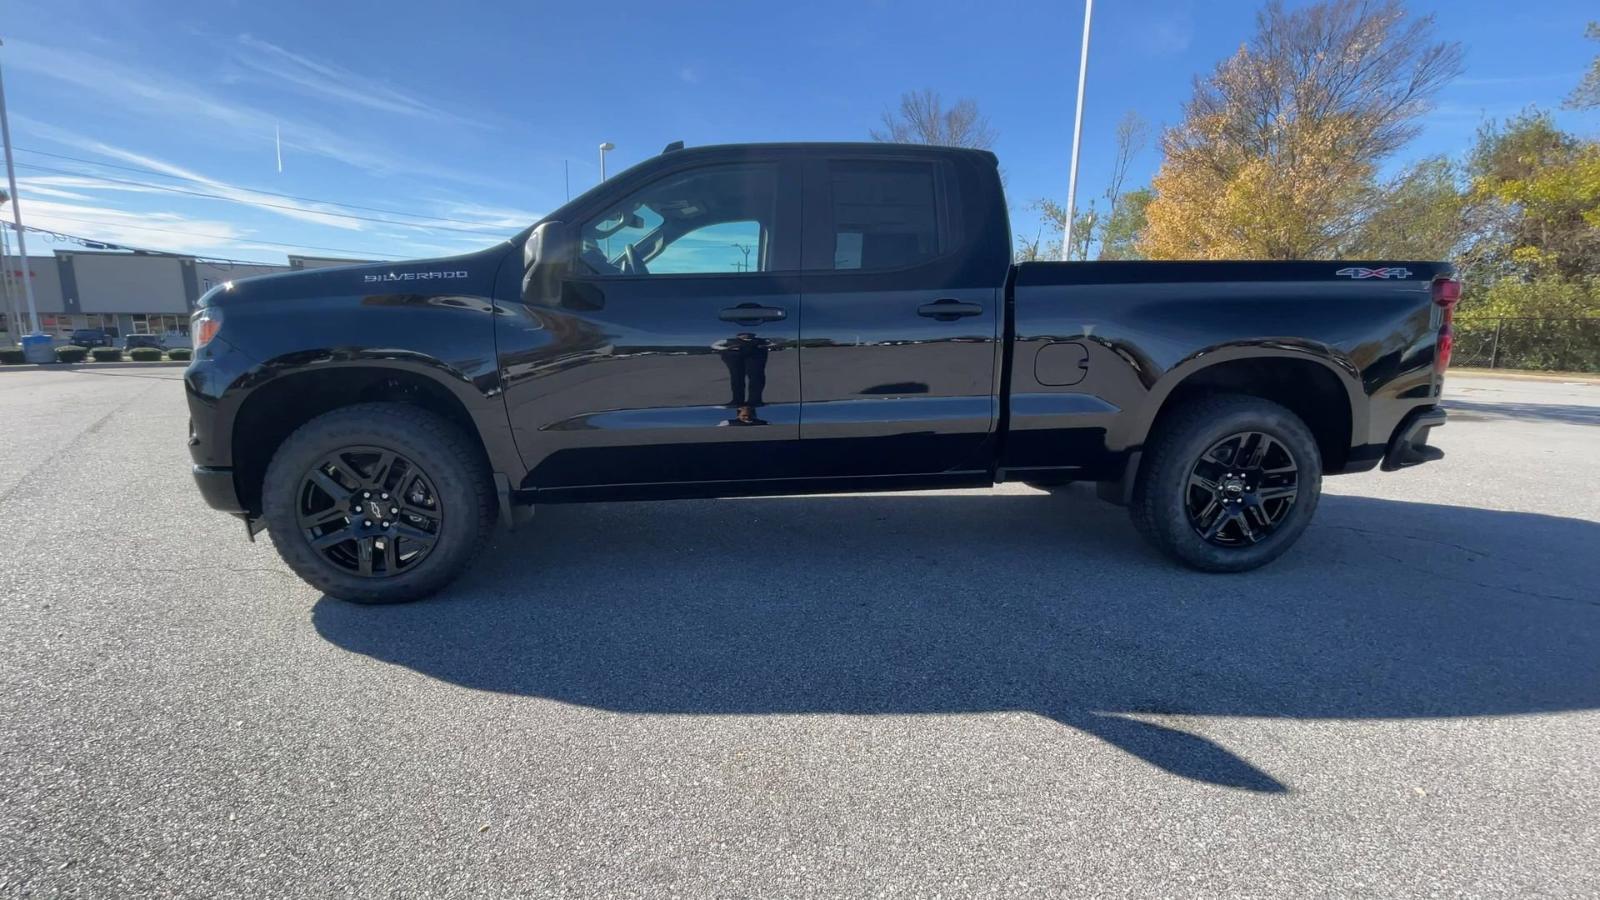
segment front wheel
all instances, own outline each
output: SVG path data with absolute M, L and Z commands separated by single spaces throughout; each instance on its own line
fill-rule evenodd
M 404 404 L 368 403 L 335 410 L 311 420 L 289 436 L 273 455 L 263 482 L 263 506 L 272 542 L 282 558 L 306 582 L 332 596 L 359 603 L 392 603 L 418 599 L 443 587 L 464 569 L 492 525 L 495 509 L 492 481 L 477 449 L 455 425 L 425 410 Z
M 1136 528 L 1158 548 L 1193 568 L 1215 572 L 1239 572 L 1262 566 L 1286 552 L 1306 529 L 1320 497 L 1322 462 L 1318 445 L 1303 421 L 1290 410 L 1264 399 L 1239 395 L 1209 395 L 1181 409 L 1161 422 L 1148 444 L 1129 508 Z

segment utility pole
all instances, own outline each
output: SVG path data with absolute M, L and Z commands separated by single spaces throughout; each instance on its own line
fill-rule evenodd
M 32 327 L 31 335 L 40 335 L 40 322 L 33 292 L 25 241 L 25 237 L 15 179 L 13 157 L 3 85 L 3 76 L 0 76 L 0 136 L 5 154 L 10 200 L 19 245 L 18 256 L 21 261 L 23 286 Z
M 22 326 L 18 308 L 9 245 L 9 236 L 6 224 L 0 221 L 0 291 L 4 294 L 8 341 L 17 345 Z M 0 207 L 9 201 L 9 194 L 0 189 Z
M 749 272 L 749 256 L 751 249 L 749 246 L 738 243 L 732 243 L 731 245 L 741 250 L 744 255 L 743 264 L 740 271 Z
M 1085 9 L 1074 125 L 1069 178 L 1069 186 L 1062 251 L 1062 260 L 1070 259 L 1072 244 L 1073 221 L 1075 217 L 1075 204 L 1087 67 L 1093 0 L 1085 0 Z

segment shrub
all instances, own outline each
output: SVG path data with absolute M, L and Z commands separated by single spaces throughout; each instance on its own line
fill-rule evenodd
M 15 364 L 21 364 L 26 361 L 24 351 L 20 349 L 9 348 L 7 349 L 0 349 L 0 364 L 10 365 Z
M 122 351 L 118 348 L 97 347 L 90 351 L 93 360 L 97 362 L 109 362 L 120 361 L 122 358 Z
M 160 349 L 151 347 L 138 347 L 128 352 L 133 361 L 146 362 L 160 361 L 162 357 L 162 353 Z
M 1463 365 L 1570 371 L 1600 372 L 1600 277 L 1573 279 L 1548 277 L 1527 281 L 1505 278 L 1476 289 L 1471 284 L 1456 315 L 1454 364 Z
M 192 350 L 188 348 L 173 348 L 168 351 L 168 359 L 175 361 L 189 361 L 192 357 Z
M 86 359 L 88 352 L 85 348 L 76 346 L 64 346 L 56 348 L 55 352 L 58 362 L 65 363 L 81 363 Z

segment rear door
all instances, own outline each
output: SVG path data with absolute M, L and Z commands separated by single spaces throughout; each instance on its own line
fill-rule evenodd
M 963 181 L 955 164 L 936 155 L 867 153 L 808 160 L 806 172 L 806 222 L 801 327 L 802 445 L 806 474 L 821 476 L 874 476 L 987 471 L 996 418 L 997 356 L 1004 268 L 974 266 L 962 203 Z
M 516 440 L 530 471 L 526 486 L 546 489 L 724 482 L 784 476 L 797 451 L 800 404 L 799 335 L 800 163 L 752 152 L 730 160 L 704 161 L 685 154 L 683 164 L 621 181 L 573 216 L 583 244 L 580 262 L 562 279 L 557 295 L 531 298 L 497 324 L 508 409 Z

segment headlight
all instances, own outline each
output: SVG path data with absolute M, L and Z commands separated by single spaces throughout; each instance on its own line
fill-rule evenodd
M 206 345 L 216 336 L 222 325 L 222 309 L 209 307 L 198 311 L 191 317 L 191 332 L 194 349 L 198 350 Z

